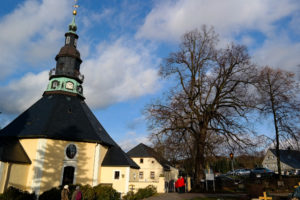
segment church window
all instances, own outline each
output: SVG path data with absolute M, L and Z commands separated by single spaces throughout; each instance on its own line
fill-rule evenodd
M 143 172 L 141 172 L 143 171 L 139 172 L 139 179 L 143 179 Z
M 155 178 L 155 173 L 156 172 L 152 171 L 150 173 L 150 178 L 153 179 Z
M 136 173 L 133 173 L 133 179 L 136 180 Z
M 114 174 L 114 179 L 119 179 L 120 177 L 120 171 L 115 171 Z
M 140 161 L 140 163 L 143 163 L 143 158 L 141 158 Z
M 55 81 L 52 82 L 51 89 L 55 89 L 59 86 L 59 82 L 55 80 Z
M 67 148 L 66 150 L 66 154 L 69 159 L 72 159 L 76 156 L 77 150 L 76 146 L 74 144 L 70 144 Z
M 66 40 L 66 44 L 70 44 L 70 36 L 67 36 Z
M 74 45 L 76 48 L 77 44 L 77 39 L 75 39 L 74 41 Z

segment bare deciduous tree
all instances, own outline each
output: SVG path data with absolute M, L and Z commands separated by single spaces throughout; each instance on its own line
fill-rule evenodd
M 257 88 L 260 95 L 260 109 L 263 115 L 271 115 L 273 123 L 275 132 L 275 147 L 277 156 L 277 160 L 278 172 L 281 177 L 280 152 L 279 154 L 280 144 L 280 138 L 286 142 L 290 138 L 298 143 L 297 131 L 299 127 L 300 107 L 299 100 L 297 99 L 297 95 L 299 91 L 296 83 L 294 79 L 294 74 L 289 72 L 278 69 L 273 69 L 269 67 L 264 67 L 260 72 L 257 82 Z
M 205 167 L 205 154 L 214 150 L 214 146 L 219 143 L 219 141 L 237 144 L 240 148 L 246 145 L 252 145 L 251 141 L 248 136 L 249 130 L 245 123 L 247 119 L 247 114 L 253 103 L 249 97 L 249 86 L 256 73 L 256 69 L 251 63 L 246 48 L 243 46 L 232 44 L 224 49 L 217 49 L 216 46 L 218 39 L 213 29 L 207 29 L 204 25 L 200 31 L 196 30 L 186 33 L 183 37 L 182 42 L 178 51 L 170 54 L 164 61 L 161 67 L 161 75 L 166 78 L 171 76 L 177 85 L 166 95 L 164 99 L 150 105 L 146 108 L 148 117 L 151 123 L 150 128 L 158 138 L 175 138 L 179 141 L 183 141 L 189 137 L 188 144 L 191 148 L 190 154 L 194 159 L 196 182 L 198 184 L 203 177 L 203 170 Z

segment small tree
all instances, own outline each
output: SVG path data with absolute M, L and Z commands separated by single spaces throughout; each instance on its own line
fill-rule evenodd
M 281 178 L 280 151 L 280 138 L 288 142 L 288 138 L 292 138 L 294 141 L 298 141 L 297 133 L 297 129 L 299 128 L 300 105 L 297 96 L 299 89 L 294 79 L 294 74 L 289 72 L 278 69 L 273 69 L 269 67 L 264 67 L 260 72 L 257 82 L 257 87 L 259 94 L 260 110 L 262 114 L 271 116 L 272 117 L 275 133 L 275 147 L 276 151 L 278 172 Z

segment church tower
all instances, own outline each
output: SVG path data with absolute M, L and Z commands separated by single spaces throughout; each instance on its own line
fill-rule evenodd
M 85 102 L 82 85 L 84 77 L 80 72 L 80 66 L 82 62 L 77 46 L 78 36 L 76 32 L 77 28 L 75 21 L 77 4 L 73 13 L 73 19 L 66 32 L 64 45 L 55 58 L 56 62 L 56 67 L 49 72 L 49 83 L 45 91 L 40 99 L 0 131 L 0 193 L 11 186 L 34 193 L 38 196 L 43 192 L 55 187 L 70 184 L 78 184 L 95 186 L 99 184 L 111 185 L 115 189 L 123 194 L 127 193 L 129 189 L 129 182 L 138 180 L 138 171 L 139 167 L 118 145 L 109 135 L 94 115 Z
M 65 44 L 60 50 L 58 54 L 55 58 L 56 62 L 56 67 L 50 71 L 49 76 L 50 81 L 48 86 L 44 94 L 64 94 L 68 95 L 77 96 L 83 99 L 83 90 L 82 85 L 84 78 L 84 76 L 80 74 L 80 65 L 82 61 L 80 57 L 80 53 L 77 49 L 77 42 L 79 37 L 76 33 L 77 29 L 77 26 L 75 22 L 75 18 L 77 13 L 76 8 L 73 12 L 73 19 L 69 26 L 69 31 L 65 35 Z

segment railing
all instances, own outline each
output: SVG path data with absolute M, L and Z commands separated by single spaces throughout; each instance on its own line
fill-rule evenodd
M 83 82 L 84 80 L 84 75 L 80 73 L 80 72 L 76 70 L 75 76 L 81 81 Z M 56 68 L 54 68 L 50 70 L 49 73 L 49 77 L 56 75 Z

